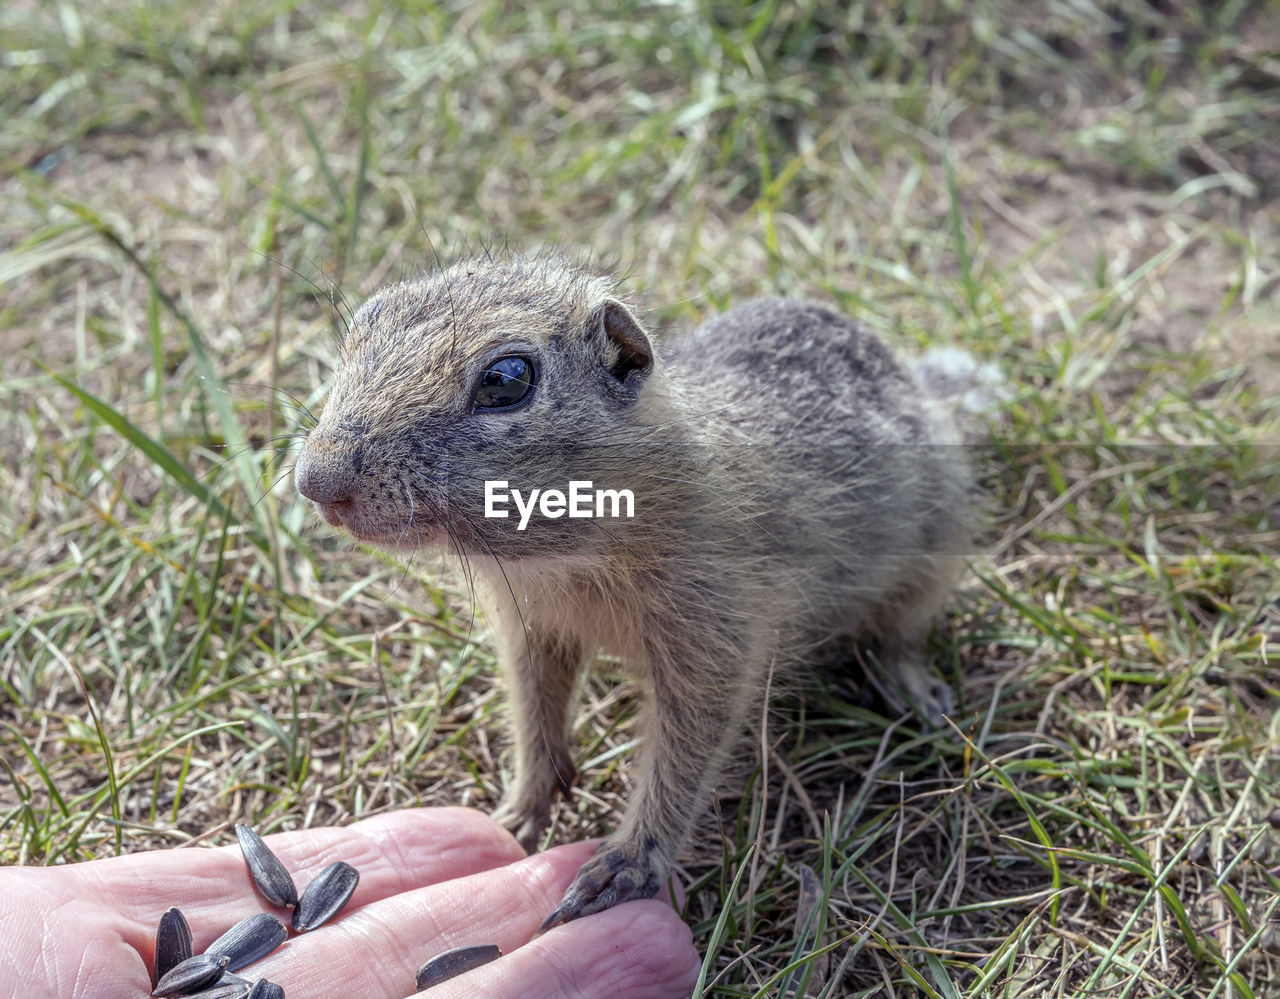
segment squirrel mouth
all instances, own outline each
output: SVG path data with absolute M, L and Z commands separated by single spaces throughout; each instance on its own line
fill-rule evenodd
M 325 522 L 333 527 L 342 529 L 360 541 L 388 548 L 416 549 L 434 543 L 443 533 L 439 525 L 431 523 L 390 521 L 371 516 L 353 500 L 343 500 L 336 502 L 325 502 L 313 501 L 313 506 Z
M 326 523 L 332 526 L 350 530 L 352 522 L 358 519 L 355 515 L 355 505 L 350 499 L 334 502 L 327 502 L 313 501 L 312 505 Z

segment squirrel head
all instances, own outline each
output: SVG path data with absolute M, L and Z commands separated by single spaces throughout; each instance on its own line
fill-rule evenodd
M 630 309 L 614 295 L 614 284 L 556 255 L 469 258 L 422 278 L 377 291 L 355 314 L 342 346 L 328 402 L 297 456 L 295 483 L 327 522 L 382 548 L 450 547 L 472 556 L 518 557 L 567 553 L 606 535 L 610 525 L 534 516 L 520 530 L 518 517 L 486 517 L 486 481 L 503 482 L 526 495 L 534 488 L 566 490 L 570 481 L 593 481 L 597 488 L 623 489 L 636 465 L 634 449 L 643 445 L 658 361 L 649 338 Z

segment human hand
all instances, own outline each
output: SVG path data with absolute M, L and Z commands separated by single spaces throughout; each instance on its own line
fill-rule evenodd
M 265 837 L 301 888 L 327 863 L 341 858 L 358 869 L 361 881 L 346 908 L 330 924 L 291 938 L 276 952 L 240 972 L 247 978 L 267 977 L 283 986 L 287 999 L 402 999 L 413 994 L 414 973 L 423 962 L 453 947 L 497 943 L 504 957 L 422 993 L 436 999 L 482 996 L 491 999 L 682 999 L 690 994 L 699 966 L 689 930 L 666 902 L 655 899 L 627 903 L 529 939 L 591 853 L 593 843 L 573 843 L 527 857 L 507 832 L 476 811 L 433 807 L 388 813 L 341 828 L 317 828 Z M 237 846 L 156 851 L 53 868 L 0 869 L 0 999 L 39 996 L 61 999 L 144 999 L 149 995 L 156 924 L 166 908 L 177 905 L 190 923 L 196 954 L 239 919 L 266 910 L 289 919 L 256 894 Z

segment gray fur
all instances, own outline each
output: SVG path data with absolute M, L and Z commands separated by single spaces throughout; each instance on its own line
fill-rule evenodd
M 484 602 L 494 621 L 515 719 L 515 778 L 498 816 L 531 849 L 548 824 L 550 795 L 573 777 L 567 740 L 577 674 L 601 650 L 618 655 L 649 690 L 636 791 L 621 825 L 586 866 L 547 925 L 653 893 L 710 797 L 729 753 L 758 705 L 771 669 L 781 678 L 832 638 L 871 640 L 900 697 L 936 723 L 951 706 L 950 691 L 923 663 L 922 641 L 961 569 L 974 524 L 971 478 L 945 408 L 869 331 L 818 302 L 769 299 L 738 305 L 668 346 L 654 346 L 608 281 L 555 256 L 468 260 L 425 278 L 382 290 L 358 312 L 344 346 L 330 401 L 298 458 L 297 483 L 328 521 L 385 548 L 451 550 L 465 557 L 485 586 Z M 484 479 L 506 479 L 516 488 L 563 487 L 573 478 L 634 491 L 635 518 L 531 520 L 527 530 L 482 515 Z M 506 353 L 536 357 L 540 376 L 529 403 L 511 411 L 472 412 L 474 386 L 485 366 Z

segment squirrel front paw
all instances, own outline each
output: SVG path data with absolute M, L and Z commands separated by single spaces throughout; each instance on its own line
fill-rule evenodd
M 646 836 L 636 839 L 615 841 L 611 838 L 604 841 L 580 870 L 558 906 L 537 929 L 538 935 L 561 923 L 610 908 L 625 901 L 652 897 L 657 893 L 667 872 L 667 862 L 653 837 Z
M 492 819 L 511 833 L 525 852 L 531 854 L 537 850 L 543 835 L 550 824 L 550 802 L 545 800 L 539 802 L 506 797 L 491 815 Z
M 534 853 L 538 848 L 543 836 L 550 824 L 551 800 L 555 790 L 567 796 L 577 779 L 577 771 L 567 757 L 545 777 L 545 782 L 518 779 L 506 792 L 491 816 L 493 820 L 511 832 L 526 853 Z M 539 790 L 545 786 L 552 790 Z

